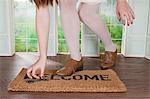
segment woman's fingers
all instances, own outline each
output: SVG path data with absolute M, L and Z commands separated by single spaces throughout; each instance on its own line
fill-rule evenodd
M 127 22 L 128 27 L 131 23 L 130 16 L 130 14 L 129 13 L 126 14 Z
M 130 6 L 128 8 L 128 15 L 130 19 L 128 20 L 130 20 L 130 24 L 133 24 L 133 20 L 135 19 L 135 15 L 134 12 Z
M 39 76 L 36 75 L 36 69 L 33 69 L 32 74 L 33 77 L 37 79 L 40 79 Z
M 116 8 L 116 14 L 119 21 L 121 20 L 120 14 L 118 10 Z
M 135 19 L 135 15 L 134 12 L 130 6 L 129 9 L 133 19 Z
M 36 69 L 33 69 L 31 66 L 27 71 L 27 76 L 31 79 L 33 79 L 33 77 L 37 79 L 40 79 L 40 77 L 36 75 Z M 44 73 L 45 72 L 41 70 L 42 72 L 41 73 L 42 78 L 44 74 Z
M 31 73 L 32 71 L 32 67 L 30 67 L 27 71 L 27 75 L 31 80 L 32 78 Z
M 134 19 L 131 13 L 128 14 L 130 19 L 130 24 L 133 24 L 133 21 Z
M 132 9 L 130 12 L 132 16 L 133 19 L 135 19 L 135 15 Z
M 131 9 L 129 10 L 128 11 L 128 15 L 127 13 L 128 21 L 128 25 L 134 24 L 133 23 L 134 18 L 135 20 L 134 12 L 133 14 L 132 9 Z
M 36 79 L 40 79 L 39 76 L 36 75 L 36 70 L 33 70 L 32 72 L 32 76 Z
M 121 19 L 121 22 L 125 25 L 127 21 L 127 24 L 128 26 L 132 24 L 134 19 L 135 19 L 135 15 L 134 12 L 128 3 L 124 4 L 126 3 L 118 3 L 117 7 L 116 12 L 118 19 Z
M 121 13 L 120 17 L 121 15 L 121 20 L 124 25 L 127 19 L 127 22 L 128 26 L 132 24 L 133 24 L 133 22 L 134 18 L 135 18 L 133 13 L 130 12 L 132 11 L 127 11 L 123 13 Z
M 41 69 L 41 74 L 40 75 L 41 79 L 43 79 L 44 73 L 44 69 Z
M 27 71 L 27 76 L 31 79 L 35 78 L 36 79 L 41 79 L 39 78 L 43 79 L 45 67 L 39 68 L 41 67 L 35 67 L 31 66 Z M 37 72 L 39 75 L 38 77 Z M 40 72 L 37 71 L 39 70 Z
M 122 13 L 121 16 L 121 21 L 124 25 L 125 24 L 126 18 L 126 13 Z

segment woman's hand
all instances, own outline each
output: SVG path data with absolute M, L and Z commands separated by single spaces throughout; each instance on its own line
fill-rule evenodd
M 133 25 L 133 21 L 135 18 L 135 16 L 133 11 L 130 6 L 126 0 L 117 0 L 117 2 L 116 13 L 119 20 L 120 21 L 122 21 L 124 25 L 125 24 L 127 19 L 127 23 L 129 27 L 132 23 Z
M 28 68 L 27 73 L 27 75 L 31 80 L 32 78 L 41 79 L 39 78 L 43 79 L 45 69 L 46 63 L 46 59 L 40 59 L 36 61 L 33 65 Z M 37 74 L 38 74 L 38 75 L 37 76 Z

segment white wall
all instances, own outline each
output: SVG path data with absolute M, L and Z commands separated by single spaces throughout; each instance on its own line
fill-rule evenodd
M 143 57 L 145 56 L 146 42 L 146 38 L 148 26 L 148 17 L 149 5 L 150 7 L 149 3 L 150 1 L 148 0 L 129 0 L 129 2 L 131 5 L 135 13 L 136 18 L 133 25 L 127 29 L 127 32 L 123 34 L 123 45 L 124 43 L 123 47 L 126 48 L 122 50 L 122 53 L 127 57 Z
M 146 58 L 150 59 L 150 6 L 149 7 L 149 19 L 148 23 L 149 21 L 148 26 L 147 32 L 146 43 L 146 53 L 145 54 Z M 150 5 L 150 1 L 149 4 Z
M 13 55 L 15 51 L 14 40 L 14 19 L 13 0 L 0 0 L 0 56 L 9 56 Z

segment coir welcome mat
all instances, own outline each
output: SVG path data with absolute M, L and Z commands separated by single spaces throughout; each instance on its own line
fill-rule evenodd
M 71 76 L 67 76 L 67 77 L 55 75 L 55 71 L 49 70 L 45 72 L 45 75 L 43 80 L 29 79 L 26 75 L 26 69 L 22 69 L 21 71 L 13 81 L 9 84 L 8 89 L 10 91 L 25 91 L 44 92 L 126 92 L 127 90 L 123 82 L 122 82 L 114 71 L 110 69 L 111 70 L 87 70 L 81 71 L 76 73 Z

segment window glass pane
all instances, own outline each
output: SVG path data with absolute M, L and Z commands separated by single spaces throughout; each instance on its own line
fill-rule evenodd
M 26 30 L 27 28 L 27 34 L 26 32 L 27 38 L 29 38 L 37 39 L 37 34 L 35 30 L 36 30 L 35 25 L 36 24 L 31 23 L 30 22 L 29 25 L 28 24 Z
M 58 19 L 58 39 L 64 39 L 64 35 L 63 30 L 61 24 L 61 16 L 59 14 Z
M 110 31 L 109 31 L 111 35 L 112 39 L 122 39 L 122 31 L 123 29 L 122 25 L 114 24 L 110 26 Z
M 104 53 L 105 52 L 105 48 L 103 43 L 101 42 L 103 41 L 100 41 L 100 45 L 99 48 L 101 53 Z
M 26 38 L 27 28 L 27 24 L 24 24 L 16 23 L 16 32 L 15 33 L 16 39 L 19 38 Z
M 64 34 L 61 23 L 61 17 L 59 11 L 58 12 L 58 52 L 61 53 L 67 53 L 68 52 L 68 48 L 65 40 Z
M 59 52 L 67 53 L 68 51 L 68 47 L 64 39 L 59 39 L 58 48 Z
M 15 41 L 16 45 L 15 43 L 16 47 L 15 45 L 16 52 L 26 52 L 26 40 L 24 39 L 16 39 Z
M 16 47 L 15 47 L 17 52 L 36 52 L 38 47 L 37 44 L 37 37 L 35 29 L 35 8 L 33 4 L 28 0 L 14 0 L 15 2 L 15 25 L 16 29 L 15 36 Z
M 121 52 L 121 42 L 123 41 L 119 40 L 114 40 L 112 41 L 116 44 L 118 52 Z
M 31 37 L 28 41 L 28 52 L 37 52 L 38 50 L 38 48 L 37 39 L 32 39 Z

